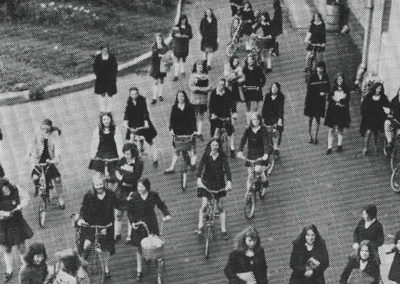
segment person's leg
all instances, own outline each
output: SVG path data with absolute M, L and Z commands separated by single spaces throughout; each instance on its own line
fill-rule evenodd
M 158 79 L 158 97 L 161 102 L 163 99 L 163 79 Z
M 34 184 L 35 187 L 34 192 L 34 193 L 35 198 L 38 194 L 38 191 L 40 186 L 39 179 L 40 179 L 38 175 L 39 174 L 33 174 L 32 176 L 32 180 Z
M 211 67 L 211 65 L 213 57 L 213 52 L 208 52 L 207 55 L 207 68 L 210 69 Z
M 153 92 L 152 103 L 153 104 L 157 101 L 158 89 L 158 81 L 157 78 L 154 82 L 153 88 Z
M 313 143 L 312 128 L 313 117 L 309 117 L 308 123 L 308 127 L 309 141 L 311 143 Z
M 338 146 L 337 150 L 338 152 L 342 151 L 343 138 L 344 130 L 343 128 L 337 128 L 338 141 L 337 146 Z
M 180 58 L 180 73 L 182 77 L 185 76 L 185 63 L 186 59 L 182 58 L 181 60 Z
M 363 154 L 367 154 L 368 152 L 369 143 L 370 139 L 371 132 L 370 130 L 366 130 L 365 134 L 364 143 Z
M 5 273 L 7 274 L 11 274 L 13 270 L 13 264 L 12 251 L 12 247 L 5 246 L 1 246 L 3 250 L 4 254 L 5 268 Z
M 234 134 L 230 134 L 232 135 L 228 136 L 228 139 L 230 150 L 233 151 L 235 150 L 234 139 Z
M 197 128 L 199 135 L 202 135 L 202 129 L 204 118 L 204 112 L 200 111 L 199 111 L 197 124 Z
M 390 155 L 392 151 L 393 147 L 393 126 L 390 120 L 385 120 L 384 125 L 384 133 L 387 141 L 387 145 L 385 147 L 385 153 L 386 155 Z
M 224 209 L 224 204 L 223 199 L 219 199 L 217 202 L 217 207 L 219 211 L 220 217 L 220 221 L 221 231 L 223 235 L 225 235 L 227 230 L 226 229 L 226 211 Z
M 25 263 L 24 256 L 26 252 L 26 249 L 25 242 L 22 243 L 17 246 L 17 248 L 19 253 L 20 259 L 22 266 Z
M 132 229 L 131 223 L 130 223 L 128 219 L 127 226 L 127 234 L 126 241 L 129 242 L 131 241 Z
M 102 250 L 102 255 L 104 263 L 104 273 L 108 274 L 109 272 L 110 274 L 109 267 L 110 253 L 108 251 L 104 250 L 103 252 Z
M 154 140 L 152 140 L 152 142 L 151 140 L 149 144 L 148 142 L 149 148 L 149 150 L 152 154 L 153 162 L 157 162 L 158 160 L 158 150 L 155 143 L 154 144 Z
M 58 203 L 60 207 L 61 208 L 65 208 L 65 202 L 63 198 L 63 188 L 62 184 L 61 177 L 57 177 L 53 180 L 54 186 L 55 187 L 58 197 Z
M 267 49 L 266 52 L 267 57 L 266 58 L 267 72 L 270 72 L 272 69 L 272 60 L 271 56 L 272 52 L 272 49 Z
M 142 272 L 142 256 L 140 248 L 138 248 L 136 253 L 137 263 L 137 271 L 138 277 Z
M 106 96 L 106 102 L 107 108 L 106 106 L 106 111 L 110 113 L 112 112 L 113 102 L 113 96 L 106 95 L 105 98 Z
M 100 95 L 99 96 L 100 112 L 106 112 L 106 94 L 102 94 Z
M 165 171 L 168 172 L 174 171 L 175 167 L 179 157 L 179 152 L 175 151 L 174 155 L 173 155 L 170 167 Z
M 113 212 L 115 212 L 114 229 L 114 238 L 115 240 L 121 236 L 122 223 L 123 213 L 120 209 L 117 209 Z
M 311 61 L 312 55 L 312 51 L 307 51 L 306 58 L 306 64 L 305 71 L 311 71 L 309 70 L 310 68 Z
M 247 125 L 249 125 L 251 120 L 251 102 L 249 101 L 247 101 L 245 102 L 246 106 L 246 119 Z
M 315 120 L 316 118 L 316 126 L 315 130 L 314 143 L 317 144 L 318 142 L 318 136 L 320 124 L 320 117 L 316 117 Z
M 204 214 L 206 213 L 206 209 L 207 207 L 208 201 L 206 197 L 202 197 L 201 202 L 201 206 L 199 210 L 198 228 L 197 231 L 198 234 L 201 234 L 202 230 L 202 229 L 204 226 Z
M 333 145 L 334 133 L 334 128 L 329 128 L 328 131 L 328 150 L 332 150 Z
M 179 70 L 180 65 L 179 62 L 179 58 L 178 58 L 174 56 L 174 74 L 173 81 L 177 81 L 178 80 Z
M 247 197 L 249 193 L 250 188 L 252 183 L 252 181 L 254 177 L 253 178 L 252 168 L 250 167 L 248 167 L 248 176 L 246 184 L 246 189 L 245 196 Z
M 190 159 L 191 164 L 190 166 L 192 167 L 196 165 L 197 160 L 197 156 L 194 151 L 193 149 L 189 150 L 188 152 Z
M 92 242 L 90 240 L 86 239 L 84 240 L 83 249 L 83 257 L 86 261 L 88 257 L 90 252 L 90 248 L 92 244 Z

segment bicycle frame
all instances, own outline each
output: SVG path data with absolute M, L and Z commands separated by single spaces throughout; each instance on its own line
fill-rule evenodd
M 181 150 L 181 172 L 180 170 L 181 176 L 181 187 L 182 191 L 185 191 L 186 190 L 187 178 L 187 168 L 188 164 L 186 160 L 188 159 L 189 161 L 189 166 L 190 164 L 190 158 L 189 151 L 193 149 L 193 147 L 192 147 L 188 150 Z M 176 143 L 177 139 L 181 138 L 182 139 L 188 139 L 188 141 L 187 142 L 195 137 L 194 135 L 173 135 L 174 143 Z
M 214 137 L 220 139 L 222 144 L 223 149 L 228 156 L 229 152 L 228 130 L 227 132 L 227 130 L 228 124 L 231 119 L 230 117 L 228 118 L 216 118 L 222 122 L 222 127 L 218 128 L 215 129 Z
M 36 169 L 36 167 L 40 170 L 39 183 L 39 187 L 38 189 L 40 198 L 38 208 L 38 217 L 39 225 L 40 227 L 44 227 L 45 222 L 46 218 L 46 214 L 50 203 L 50 191 L 52 188 L 52 183 L 51 179 L 49 182 L 47 175 L 47 172 L 50 166 L 48 163 L 38 163 L 35 167 Z
M 134 128 L 129 128 L 130 132 L 130 139 L 129 141 L 135 144 L 139 150 L 139 151 L 142 155 L 144 151 L 143 147 L 143 144 L 141 143 L 142 137 L 143 136 L 137 135 L 138 130 L 139 131 L 145 129 L 147 129 L 147 127 L 143 126 L 142 127 Z
M 108 166 L 109 163 L 114 162 L 119 160 L 119 158 L 104 159 L 100 158 L 95 158 L 95 160 L 98 160 L 104 162 L 104 178 L 105 186 L 107 189 L 111 189 L 109 188 L 109 184 L 111 181 L 111 177 L 109 173 Z

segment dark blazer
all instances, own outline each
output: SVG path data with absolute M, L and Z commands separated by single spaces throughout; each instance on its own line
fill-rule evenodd
M 180 110 L 176 104 L 172 107 L 170 119 L 169 129 L 174 131 L 175 135 L 190 135 L 197 131 L 196 121 L 194 109 L 192 105 L 188 103 L 186 103 L 183 111 Z
M 324 240 L 320 240 L 315 243 L 314 247 L 311 251 L 307 251 L 305 244 L 295 240 L 293 243 L 293 248 L 290 259 L 290 266 L 293 270 L 290 280 L 290 284 L 325 284 L 324 272 L 329 266 L 329 258 L 327 248 Z M 303 275 L 306 271 L 306 266 L 308 261 L 312 256 L 321 263 L 317 268 L 313 269 L 313 275 L 309 278 L 307 278 Z
M 384 127 L 384 122 L 386 119 L 386 115 L 382 107 L 389 107 L 389 102 L 386 95 L 382 94 L 379 100 L 375 101 L 372 99 L 373 95 L 372 93 L 368 93 L 364 98 L 361 104 L 361 117 L 360 132 L 363 137 L 366 131 L 370 130 L 374 132 L 379 131 L 383 131 Z
M 262 247 L 257 251 L 256 250 L 252 263 L 250 258 L 246 256 L 244 252 L 237 250 L 232 251 L 229 256 L 227 265 L 224 270 L 225 274 L 229 280 L 229 284 L 244 284 L 246 283 L 236 276 L 237 273 L 249 272 L 252 271 L 256 279 L 257 284 L 268 284 L 267 275 L 267 266 L 265 258 L 265 253 Z
M 248 159 L 254 160 L 261 157 L 265 154 L 269 154 L 269 148 L 270 142 L 272 138 L 267 129 L 263 124 L 260 129 L 255 134 L 252 130 L 250 126 L 246 128 L 240 142 L 239 151 L 243 151 L 245 144 L 248 143 Z
M 234 111 L 235 103 L 233 100 L 233 96 L 231 92 L 228 88 L 225 88 L 224 93 L 222 96 L 218 95 L 216 89 L 213 90 L 210 95 L 209 104 L 209 111 L 210 115 L 213 114 L 217 115 L 220 118 L 226 118 L 231 117 L 231 113 L 235 112 Z
M 398 249 L 396 247 L 395 252 L 395 254 L 390 269 L 388 279 L 392 281 L 399 282 L 400 282 L 400 253 Z M 400 239 L 400 231 L 398 232 L 397 232 L 394 240 L 394 244 L 396 245 Z
M 341 127 L 339 128 L 349 127 L 351 119 L 350 118 L 349 104 L 350 102 L 350 91 L 347 86 L 343 85 L 342 89 L 346 97 L 340 101 L 340 105 L 337 105 L 337 102 L 333 100 L 334 95 L 338 88 L 336 85 L 334 85 L 328 95 L 327 99 L 328 103 L 324 125 L 328 126 L 328 127 L 332 128 L 335 126 Z
M 225 174 L 227 180 L 232 181 L 231 172 L 229 165 L 227 156 L 223 153 L 219 153 L 219 155 L 214 162 L 212 158 L 209 151 L 206 151 L 203 155 L 199 163 L 197 177 L 199 178 L 201 177 L 203 182 L 206 187 L 212 190 L 220 190 L 226 186 L 225 179 Z
M 348 260 L 348 262 L 340 278 L 340 284 L 346 284 L 349 277 L 353 269 L 358 269 L 360 268 L 360 264 L 359 260 L 357 256 L 350 256 Z M 364 272 L 373 278 L 374 278 L 374 282 L 370 283 L 373 284 L 378 284 L 380 279 L 380 271 L 379 264 L 380 263 L 376 262 L 368 261 L 366 268 L 362 271 Z
M 321 117 L 325 117 L 326 101 L 326 96 L 330 91 L 330 87 L 331 89 L 329 78 L 327 74 L 328 73 L 324 73 L 321 79 L 319 77 L 316 71 L 311 74 L 311 75 L 308 81 L 307 91 L 305 101 L 305 105 L 304 112 L 305 116 L 311 117 L 315 117 L 319 118 Z M 324 97 L 319 94 L 324 91 L 326 94 Z
M 120 181 L 120 185 L 125 184 L 123 183 L 127 184 L 132 185 L 127 187 L 131 188 L 134 192 L 137 188 L 137 182 L 140 178 L 142 176 L 144 164 L 143 161 L 138 158 L 135 159 L 135 163 L 131 164 L 127 164 L 127 161 L 125 157 L 122 157 L 118 162 L 116 171 L 117 170 L 122 176 L 122 180 Z
M 93 189 L 87 192 L 84 196 L 82 204 L 80 211 L 80 217 L 84 220 L 91 225 L 106 225 L 114 222 L 114 209 L 116 206 L 116 198 L 115 193 L 109 190 L 105 190 L 106 194 L 103 200 L 98 199 Z
M 353 242 L 355 243 L 359 243 L 364 240 L 368 240 L 371 241 L 375 248 L 378 249 L 384 242 L 384 236 L 383 227 L 381 223 L 377 220 L 372 223 L 368 229 L 365 229 L 365 223 L 364 219 L 361 219 L 357 225 L 354 231 L 353 236 Z
M 218 47 L 218 41 L 217 43 L 218 35 L 218 23 L 216 18 L 213 18 L 213 19 L 210 24 L 206 18 L 207 17 L 203 17 L 200 23 L 200 33 L 202 37 L 201 42 L 201 51 L 205 51 L 207 47 L 213 49 L 211 50 L 216 51 Z
M 26 265 L 26 264 L 22 266 L 19 275 L 19 283 L 22 284 L 43 284 L 43 283 L 46 278 L 48 274 L 47 265 L 44 261 L 42 264 L 38 266 L 34 265 Z
M 107 93 L 108 96 L 111 96 L 117 93 L 117 89 L 116 80 L 117 76 L 118 68 L 117 60 L 113 54 L 109 54 L 109 60 L 102 60 L 101 54 L 96 56 L 93 66 L 93 69 L 96 77 L 95 84 L 95 94 L 102 94 Z
M 179 24 L 174 26 L 172 33 L 172 38 L 174 39 L 174 43 L 173 52 L 176 58 L 185 58 L 188 56 L 189 50 L 189 42 L 192 38 L 193 37 L 191 25 L 187 23 L 184 29 Z M 184 37 L 177 37 L 177 34 L 180 34 L 186 36 Z
M 275 100 L 272 100 L 271 95 L 271 93 L 266 93 L 264 101 L 262 111 L 262 116 L 266 125 L 272 125 L 277 123 L 279 119 L 282 119 L 282 123 L 283 123 L 284 113 L 284 107 L 285 97 L 282 93 L 278 93 L 278 94 Z

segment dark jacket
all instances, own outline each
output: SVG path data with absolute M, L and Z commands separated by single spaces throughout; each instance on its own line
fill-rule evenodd
M 34 265 L 23 265 L 21 268 L 19 275 L 19 283 L 22 284 L 43 284 L 43 283 L 46 278 L 48 274 L 47 265 L 44 261 L 42 264 L 38 266 Z
M 122 180 L 120 181 L 120 185 L 126 187 L 130 188 L 134 192 L 137 188 L 137 182 L 140 178 L 142 176 L 143 170 L 143 165 L 144 165 L 143 161 L 138 158 L 136 158 L 134 163 L 132 164 L 128 164 L 126 158 L 124 157 L 118 161 L 117 168 L 116 170 L 122 175 Z
M 226 118 L 231 117 L 231 113 L 235 112 L 234 111 L 235 105 L 231 91 L 227 88 L 225 88 L 224 93 L 222 96 L 217 94 L 217 93 L 216 89 L 213 90 L 210 95 L 209 106 L 209 111 L 210 115 L 213 114 L 217 115 L 220 118 Z
M 396 95 L 391 101 L 389 104 L 389 107 L 394 118 L 399 122 L 400 122 L 400 106 L 399 95 Z
M 212 158 L 209 151 L 206 151 L 203 155 L 200 161 L 198 168 L 197 177 L 202 179 L 202 181 L 206 187 L 212 190 L 220 190 L 226 186 L 225 179 L 225 175 L 228 182 L 232 180 L 231 172 L 227 157 L 224 153 L 220 153 L 215 161 Z
M 102 94 L 106 93 L 111 96 L 117 93 L 117 88 L 116 81 L 118 69 L 118 65 L 115 57 L 113 54 L 109 54 L 109 60 L 102 60 L 102 55 L 100 54 L 96 56 L 93 66 L 93 69 L 96 77 L 95 84 L 95 94 Z
M 304 115 L 310 117 L 315 117 L 319 118 L 321 117 L 325 117 L 326 99 L 327 94 L 329 93 L 331 88 L 329 78 L 327 74 L 328 73 L 324 73 L 321 79 L 319 77 L 316 71 L 311 74 L 307 87 L 307 91 L 305 101 Z M 326 93 L 326 95 L 322 96 L 319 94 L 322 92 Z
M 276 99 L 272 101 L 271 93 L 266 93 L 264 101 L 262 111 L 262 116 L 266 125 L 273 125 L 277 123 L 279 119 L 282 119 L 282 123 L 283 123 L 284 113 L 284 107 L 285 97 L 282 93 L 278 93 Z
M 267 266 L 265 258 L 265 253 L 262 247 L 257 251 L 256 250 L 254 257 L 252 258 L 247 257 L 243 251 L 237 250 L 232 251 L 229 256 L 227 265 L 224 270 L 225 274 L 229 280 L 229 284 L 244 284 L 246 283 L 236 276 L 237 273 L 249 272 L 252 271 L 256 279 L 257 284 L 268 284 L 267 275 Z
M 311 33 L 311 37 L 310 39 L 311 43 L 317 44 L 321 44 L 326 43 L 326 30 L 325 23 L 319 24 L 321 25 L 315 25 L 313 22 L 310 26 L 309 31 Z
M 252 131 L 251 126 L 247 127 L 242 137 L 240 142 L 239 151 L 243 151 L 245 144 L 248 143 L 248 156 L 247 154 L 248 159 L 253 160 L 260 158 L 265 154 L 269 154 L 270 147 L 271 137 L 266 127 L 262 125 L 260 129 L 255 133 Z
M 160 71 L 161 57 L 158 55 L 167 53 L 169 49 L 168 49 L 167 45 L 163 42 L 162 47 L 158 49 L 157 43 L 154 43 L 152 47 L 151 64 L 149 75 L 155 79 L 157 79 L 165 77 L 166 73 Z
M 360 269 L 360 264 L 359 260 L 357 256 L 350 256 L 348 260 L 348 262 L 340 278 L 340 284 L 346 284 L 350 276 L 353 269 Z M 375 281 L 370 284 L 378 284 L 380 279 L 380 272 L 379 263 L 377 262 L 368 261 L 366 268 L 362 271 L 364 272 L 373 278 L 374 280 Z
M 189 42 L 192 38 L 193 37 L 191 25 L 187 23 L 183 29 L 179 24 L 174 27 L 172 33 L 172 37 L 174 40 L 174 45 L 173 50 L 175 57 L 180 58 L 185 58 L 188 56 L 189 50 Z M 177 37 L 178 34 L 185 36 L 186 37 Z
M 384 242 L 384 236 L 383 227 L 381 223 L 377 220 L 375 220 L 366 230 L 365 225 L 365 220 L 361 219 L 357 225 L 354 231 L 353 236 L 353 242 L 355 243 L 359 243 L 363 241 L 363 240 L 367 240 L 371 241 L 375 248 L 378 249 Z
M 282 9 L 280 5 L 279 0 L 274 2 L 274 12 L 272 21 L 273 33 L 275 37 L 280 35 L 283 31 L 283 22 Z
M 114 222 L 114 209 L 116 206 L 116 200 L 115 193 L 109 190 L 105 190 L 106 194 L 103 200 L 98 199 L 93 189 L 87 192 L 84 196 L 82 204 L 80 211 L 80 217 L 85 220 L 88 224 L 93 225 L 106 225 Z
M 172 107 L 170 119 L 169 129 L 174 131 L 175 136 L 176 135 L 190 135 L 197 131 L 197 129 L 194 109 L 192 105 L 188 103 L 186 103 L 183 111 L 180 110 L 176 104 Z
M 293 248 L 290 259 L 290 266 L 293 270 L 290 280 L 290 284 L 325 284 L 324 272 L 329 266 L 329 259 L 328 252 L 326 246 L 325 241 L 321 239 L 314 244 L 314 248 L 310 251 L 308 251 L 304 243 L 302 243 L 298 240 L 293 241 Z M 313 269 L 313 275 L 309 278 L 307 278 L 303 275 L 306 271 L 307 261 L 312 257 L 319 261 L 320 265 L 316 268 Z
M 345 94 L 345 98 L 340 100 L 339 104 L 333 99 L 336 91 L 338 90 L 338 86 L 334 85 L 328 95 L 327 99 L 328 103 L 325 120 L 324 124 L 329 127 L 332 128 L 335 126 L 341 127 L 339 128 L 349 127 L 351 119 L 350 118 L 349 104 L 350 100 L 350 91 L 347 86 L 343 85 L 342 89 L 344 94 Z
M 361 104 L 361 117 L 360 132 L 363 137 L 365 134 L 366 130 L 370 130 L 374 132 L 379 131 L 383 131 L 384 126 L 384 122 L 386 119 L 386 115 L 382 107 L 389 107 L 389 102 L 386 95 L 382 94 L 379 100 L 375 101 L 372 99 L 373 95 L 372 93 L 368 93 L 364 98 Z
M 210 24 L 207 19 L 203 17 L 200 23 L 200 33 L 202 37 L 201 42 L 201 51 L 206 51 L 206 48 L 211 48 L 213 52 L 214 50 L 215 52 L 218 48 L 218 41 L 217 43 L 218 35 L 218 23 L 216 18 L 213 18 L 213 19 Z
M 395 252 L 395 254 L 390 269 L 388 279 L 392 281 L 399 282 L 400 282 L 400 253 L 398 249 L 396 247 Z M 400 239 L 400 231 L 398 233 L 397 231 L 394 241 L 395 246 L 399 241 Z

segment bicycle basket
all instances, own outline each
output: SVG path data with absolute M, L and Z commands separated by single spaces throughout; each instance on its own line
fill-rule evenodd
M 156 235 L 152 234 L 149 235 L 149 236 L 143 239 L 142 239 L 141 243 L 142 253 L 143 257 L 147 260 L 155 260 L 159 259 L 163 257 L 163 253 L 164 245 L 165 241 L 160 237 Z
M 179 137 L 179 136 L 173 138 L 175 149 L 181 151 L 187 151 L 191 150 L 192 146 L 192 137 Z

